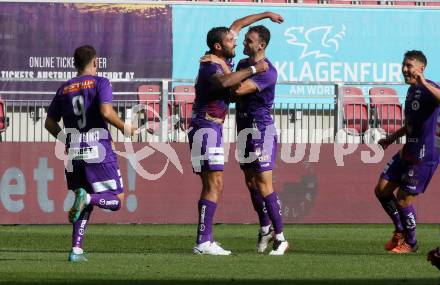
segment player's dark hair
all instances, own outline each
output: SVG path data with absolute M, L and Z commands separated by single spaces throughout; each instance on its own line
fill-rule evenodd
M 96 56 L 96 51 L 94 47 L 90 45 L 84 45 L 75 49 L 74 56 L 74 66 L 79 70 L 83 70 Z
M 413 59 L 418 61 L 422 63 L 426 66 L 427 66 L 427 59 L 425 55 L 424 55 L 422 51 L 414 50 L 409 50 L 411 51 L 407 51 L 404 55 L 404 58 Z
M 261 41 L 266 42 L 266 48 L 269 43 L 271 37 L 270 32 L 265 26 L 261 25 L 256 25 L 258 26 L 253 26 L 249 28 L 248 32 L 254 32 L 258 34 Z
M 210 51 L 213 51 L 214 49 L 214 44 L 217 43 L 222 43 L 222 40 L 225 34 L 226 35 L 230 30 L 230 29 L 226 27 L 213 27 L 207 34 L 207 36 L 206 41 Z

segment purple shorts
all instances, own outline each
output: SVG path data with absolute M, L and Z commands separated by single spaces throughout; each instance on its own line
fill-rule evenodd
M 401 159 L 400 153 L 397 153 L 388 163 L 384 169 L 380 177 L 386 180 L 398 183 L 401 189 L 406 192 L 410 194 L 415 195 L 422 193 L 425 191 L 436 169 L 438 164 L 431 164 L 425 163 L 413 164 Z
M 224 150 L 222 138 L 223 125 L 209 122 L 198 122 L 194 120 L 191 123 L 191 127 L 188 136 L 191 154 L 191 159 L 193 170 L 196 174 L 200 174 L 204 171 L 224 171 Z
M 118 194 L 124 192 L 121 174 L 118 166 L 117 161 L 112 162 L 91 164 L 81 164 L 73 165 L 73 171 L 69 172 L 65 171 L 68 189 L 73 190 L 80 188 L 85 189 L 89 193 L 100 193 L 106 191 L 110 191 L 114 194 Z
M 237 142 L 237 152 L 241 170 L 251 169 L 257 172 L 261 172 L 273 170 L 275 164 L 277 148 L 277 135 L 275 125 L 270 125 L 266 126 L 257 124 L 251 125 L 237 122 L 238 135 Z

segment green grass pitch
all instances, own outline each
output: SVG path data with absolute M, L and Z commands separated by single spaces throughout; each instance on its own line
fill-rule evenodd
M 67 225 L 36 225 L 0 226 L 0 284 L 7 284 L 153 284 L 274 284 L 306 284 L 357 285 L 364 284 L 373 285 L 382 284 L 389 285 L 398 284 L 405 285 L 440 284 L 440 272 L 426 261 L 426 254 L 428 250 L 440 244 L 440 225 L 418 225 L 419 253 L 407 255 L 394 255 L 384 252 L 383 244 L 391 237 L 392 225 L 286 225 L 285 234 L 291 244 L 292 250 L 285 256 L 275 256 L 259 255 L 255 252 L 257 225 L 215 225 L 214 230 L 216 239 L 226 248 L 233 251 L 234 256 L 197 256 L 192 254 L 195 230 L 195 225 L 91 225 L 88 229 L 84 246 L 90 262 L 79 264 L 71 264 L 66 260 L 70 246 L 71 227 Z

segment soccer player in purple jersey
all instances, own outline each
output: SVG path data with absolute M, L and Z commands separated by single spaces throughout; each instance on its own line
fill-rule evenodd
M 78 262 L 87 261 L 82 248 L 83 241 L 87 225 L 94 206 L 105 209 L 116 211 L 120 209 L 124 197 L 122 180 L 113 146 L 112 139 L 107 127 L 107 122 L 113 125 L 124 133 L 133 135 L 135 130 L 132 126 L 125 125 L 114 110 L 112 104 L 112 88 L 108 79 L 96 76 L 97 70 L 97 58 L 95 49 L 91 46 L 87 45 L 76 48 L 74 54 L 74 63 L 78 71 L 78 75 L 64 83 L 58 90 L 49 107 L 47 118 L 45 122 L 45 127 L 53 136 L 66 143 L 66 153 L 72 168 L 67 167 L 65 172 L 68 188 L 75 192 L 75 201 L 69 213 L 69 221 L 73 224 L 72 243 L 72 250 L 69 255 L 68 260 L 72 262 Z M 58 123 L 62 118 L 66 130 L 63 131 Z
M 268 66 L 265 62 L 262 62 L 236 72 L 232 72 L 232 59 L 235 55 L 236 39 L 237 35 L 242 28 L 262 19 L 269 18 L 273 21 L 280 21 L 280 16 L 274 13 L 267 12 L 248 16 L 237 20 L 228 28 L 224 27 L 217 27 L 210 30 L 207 35 L 208 53 L 221 59 L 219 63 L 209 62 L 201 62 L 195 86 L 196 96 L 193 108 L 193 115 L 188 135 L 191 153 L 191 158 L 194 172 L 200 176 L 202 184 L 202 189 L 198 205 L 199 212 L 196 245 L 193 249 L 194 254 L 223 255 L 230 255 L 231 251 L 223 249 L 214 239 L 212 233 L 212 223 L 219 199 L 223 190 L 224 152 L 222 138 L 223 123 L 228 109 L 230 93 L 230 88 L 255 73 L 259 73 L 267 70 Z
M 249 190 L 254 208 L 258 215 L 260 224 L 260 229 L 258 234 L 257 251 L 263 253 L 271 240 L 275 237 L 270 255 L 283 255 L 288 250 L 289 245 L 284 236 L 280 201 L 273 189 L 272 173 L 275 162 L 277 143 L 277 133 L 271 115 L 271 111 L 274 101 L 277 72 L 275 68 L 265 55 L 265 51 L 270 41 L 270 32 L 265 26 L 251 26 L 246 34 L 244 42 L 244 54 L 250 56 L 238 63 L 237 70 L 247 69 L 254 64 L 265 62 L 269 65 L 269 69 L 265 72 L 253 75 L 245 80 L 234 90 L 234 94 L 237 99 L 236 115 L 238 136 L 237 143 L 238 152 L 240 157 L 240 166 L 244 173 L 246 185 Z
M 392 238 L 385 245 L 385 250 L 396 254 L 416 252 L 418 248 L 416 237 L 416 211 L 413 206 L 413 202 L 417 195 L 425 191 L 437 167 L 439 160 L 439 153 L 435 146 L 436 126 L 439 113 L 440 91 L 438 85 L 424 78 L 423 73 L 427 64 L 426 56 L 420 51 L 413 50 L 405 53 L 402 65 L 402 71 L 405 82 L 410 85 L 405 102 L 405 126 L 378 142 L 385 149 L 400 137 L 406 135 L 406 142 L 403 147 L 388 163 L 381 175 L 378 183 L 375 189 L 375 193 L 380 203 L 393 222 L 395 228 Z

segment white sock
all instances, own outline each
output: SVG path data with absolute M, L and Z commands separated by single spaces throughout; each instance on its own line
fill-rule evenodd
M 278 234 L 276 234 L 275 238 L 276 240 L 285 241 L 285 238 L 283 232 L 282 232 Z
M 262 226 L 260 229 L 262 234 L 264 235 L 268 233 L 269 233 L 270 225 L 266 225 L 268 226 Z
M 86 196 L 86 204 L 89 205 L 91 200 L 91 198 L 90 194 L 87 193 Z
M 74 254 L 83 254 L 83 249 L 78 247 L 73 247 L 72 250 Z

